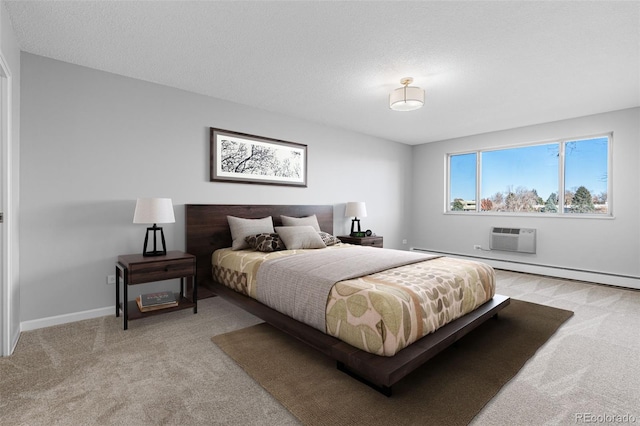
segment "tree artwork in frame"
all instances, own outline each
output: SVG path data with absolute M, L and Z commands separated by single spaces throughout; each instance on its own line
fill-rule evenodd
M 306 145 L 219 129 L 210 128 L 211 161 L 210 166 L 210 181 L 218 181 L 307 187 L 307 149 Z

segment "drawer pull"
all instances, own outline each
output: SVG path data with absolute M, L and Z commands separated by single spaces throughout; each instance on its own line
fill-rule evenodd
M 165 272 L 168 272 L 170 268 L 168 267 L 170 266 L 166 266 L 164 269 Z

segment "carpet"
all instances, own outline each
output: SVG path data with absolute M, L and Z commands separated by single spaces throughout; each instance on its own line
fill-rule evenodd
M 467 425 L 499 391 L 573 313 L 569 311 L 512 299 L 511 304 L 501 311 L 497 319 L 488 321 L 393 386 L 393 396 L 388 398 L 336 369 L 335 361 L 265 323 L 213 337 L 213 341 L 257 382 L 304 424 L 309 425 L 409 425 L 413 424 L 436 425 Z

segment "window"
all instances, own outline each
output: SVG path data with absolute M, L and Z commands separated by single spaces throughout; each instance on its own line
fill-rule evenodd
M 476 173 L 477 153 L 465 154 L 450 156 L 450 171 L 451 175 L 457 178 L 450 181 L 450 193 L 452 196 L 451 210 L 458 211 L 467 211 L 471 210 L 475 211 L 476 187 Z
M 561 140 L 551 143 L 533 144 L 517 147 L 448 155 L 448 211 L 461 212 L 496 212 L 575 215 L 611 215 L 609 170 L 610 164 L 610 134 L 590 138 Z
M 564 193 L 564 210 L 573 213 L 585 213 L 608 214 L 610 209 L 608 205 L 608 163 L 609 141 L 608 137 L 593 138 L 595 139 L 569 141 L 565 143 Z

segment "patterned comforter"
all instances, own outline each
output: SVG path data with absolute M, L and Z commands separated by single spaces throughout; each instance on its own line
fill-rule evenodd
M 495 274 L 490 266 L 482 263 L 445 257 L 440 257 L 394 268 L 361 277 L 338 282 L 332 287 L 326 306 L 326 325 L 327 333 L 360 349 L 377 355 L 392 356 L 407 346 L 451 321 L 472 311 L 493 297 L 495 293 Z M 213 274 L 215 280 L 243 294 L 256 298 L 258 283 L 256 279 L 258 269 L 265 260 L 319 250 L 289 250 L 266 253 L 247 250 L 233 251 L 228 248 L 215 251 L 212 258 Z M 320 250 L 343 250 L 353 246 L 346 244 L 339 244 Z

